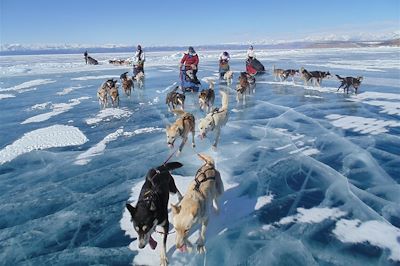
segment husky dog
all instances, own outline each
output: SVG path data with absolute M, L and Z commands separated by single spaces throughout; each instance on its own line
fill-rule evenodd
M 126 72 L 122 74 L 121 73 L 120 78 L 122 82 L 122 87 L 126 95 L 129 96 L 131 95 L 131 91 L 134 87 L 134 84 L 132 78 L 128 77 L 127 74 L 129 72 Z
M 309 72 L 312 76 L 313 81 L 314 79 L 314 84 L 320 86 L 323 79 L 326 78 L 330 78 L 331 76 L 330 72 L 328 71 L 329 72 L 315 71 L 311 71 L 313 72 Z
M 342 87 L 345 93 L 346 89 L 348 95 L 350 86 L 354 86 L 353 87 L 355 90 L 356 95 L 358 90 L 358 89 L 360 86 L 363 79 L 362 75 L 356 78 L 352 77 L 344 77 L 346 78 L 341 77 L 338 75 L 335 76 L 341 81 L 341 85 L 339 87 L 337 91 L 339 91 Z
M 134 81 L 135 79 L 138 84 L 138 86 L 139 88 L 143 88 L 144 84 L 144 74 L 141 70 L 140 72 L 136 74 L 137 75 L 133 77 Z
M 255 76 L 247 73 L 247 78 L 249 85 L 249 94 L 251 94 L 251 92 L 255 93 L 256 81 Z
M 179 86 L 176 86 L 173 90 L 168 93 L 166 99 L 166 103 L 168 106 L 168 108 L 171 112 L 171 110 L 175 110 L 178 105 L 180 105 L 182 110 L 184 109 L 185 95 L 185 94 L 177 92 L 177 91 L 179 88 Z
M 220 109 L 216 108 L 211 112 L 206 115 L 202 120 L 201 118 L 198 126 L 200 131 L 200 135 L 199 135 L 201 139 L 205 138 L 208 132 L 213 131 L 215 131 L 216 136 L 213 144 L 213 148 L 216 149 L 220 136 L 222 126 L 226 124 L 228 119 L 228 96 L 226 92 L 222 91 L 220 91 L 222 98 L 222 105 Z
M 217 200 L 224 193 L 224 186 L 219 171 L 216 170 L 214 161 L 211 157 L 204 154 L 197 154 L 204 163 L 197 172 L 187 191 L 179 205 L 175 205 L 171 204 L 173 216 L 173 224 L 176 231 L 176 248 L 183 252 L 187 250 L 191 253 L 193 245 L 188 239 L 190 230 L 197 224 L 201 224 L 201 228 L 199 237 L 197 241 L 197 252 L 202 253 L 206 252 L 205 245 L 205 235 L 211 207 L 218 213 L 219 209 Z
M 242 98 L 243 100 L 243 104 L 245 104 L 246 100 L 246 91 L 249 89 L 250 85 L 248 81 L 247 74 L 246 72 L 241 72 L 236 89 L 237 93 L 236 98 L 238 104 L 241 101 L 238 99 Z
M 119 94 L 118 89 L 117 80 L 113 81 L 114 85 L 110 88 L 109 92 L 111 99 L 112 105 L 115 109 L 115 107 L 119 107 Z
M 223 78 L 227 83 L 227 84 L 229 87 L 232 83 L 233 75 L 233 71 L 230 70 L 226 72 L 225 73 L 223 77 Z
M 135 208 L 131 204 L 127 203 L 126 206 L 131 216 L 131 220 L 134 228 L 138 235 L 138 247 L 142 249 L 149 243 L 151 248 L 155 250 L 157 243 L 151 236 L 157 226 L 162 226 L 163 230 L 163 245 L 160 256 L 161 261 L 160 262 L 161 265 L 167 265 L 168 261 L 166 251 L 166 243 L 169 229 L 168 210 L 169 193 L 177 194 L 179 202 L 183 197 L 177 188 L 170 171 L 184 166 L 178 162 L 170 162 L 155 168 L 150 169 L 146 175 L 145 182 L 142 187 L 140 193 L 136 206 Z
M 108 79 L 110 80 L 105 81 L 100 87 L 97 92 L 97 96 L 99 101 L 99 103 L 102 108 L 106 108 L 108 104 L 108 96 L 111 89 L 114 85 L 114 80 L 112 79 Z
M 299 74 L 299 70 L 292 69 L 288 69 L 284 71 L 284 76 L 283 80 L 285 81 L 290 77 L 291 77 L 293 82 L 294 82 L 294 77 L 298 72 Z
M 110 63 L 108 64 L 119 65 L 126 65 L 129 63 L 125 60 L 119 59 L 115 59 L 107 61 Z
M 285 70 L 283 69 L 281 69 L 275 68 L 275 64 L 273 67 L 273 73 L 275 81 L 277 81 L 277 79 L 278 77 L 281 82 L 282 82 L 284 78 L 284 74 Z
M 300 70 L 301 77 L 304 81 L 306 86 L 310 80 L 313 81 L 314 85 L 316 85 L 320 86 L 323 79 L 331 77 L 331 75 L 329 71 L 328 72 L 316 71 L 312 71 L 310 72 L 305 69 L 302 67 Z
M 182 141 L 180 145 L 178 150 L 178 154 L 181 152 L 188 138 L 189 133 L 192 132 L 192 147 L 195 147 L 194 137 L 195 133 L 195 119 L 193 114 L 185 112 L 181 110 L 173 110 L 173 112 L 181 116 L 181 117 L 176 120 L 173 124 L 167 126 L 166 128 L 167 144 L 171 149 L 174 145 L 175 140 L 179 137 L 181 137 Z
M 209 89 L 203 90 L 200 93 L 198 97 L 199 97 L 199 99 L 200 109 L 207 112 L 210 112 L 212 107 L 214 103 L 215 97 L 214 86 L 214 82 L 212 81 L 210 81 L 210 85 Z

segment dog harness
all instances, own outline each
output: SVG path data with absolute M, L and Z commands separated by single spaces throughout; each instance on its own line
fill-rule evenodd
M 204 196 L 202 192 L 200 191 L 200 187 L 201 183 L 203 183 L 209 180 L 215 180 L 215 174 L 216 176 L 215 169 L 212 165 L 204 170 L 203 169 L 207 164 L 203 166 L 197 171 L 196 176 L 194 180 L 196 183 L 194 189 Z M 199 177 L 204 177 L 200 180 L 199 181 Z
M 189 114 L 185 114 L 182 118 L 182 124 L 184 124 L 184 121 L 189 119 L 190 120 L 194 120 L 194 119 L 193 115 Z M 184 132 L 184 130 L 179 128 L 178 127 L 178 132 L 180 137 L 182 137 Z
M 216 125 L 215 118 L 214 120 L 214 115 L 220 113 L 224 112 L 225 111 L 220 111 L 219 108 L 216 108 L 212 111 L 211 116 L 212 120 L 211 121 L 211 131 L 213 131 Z

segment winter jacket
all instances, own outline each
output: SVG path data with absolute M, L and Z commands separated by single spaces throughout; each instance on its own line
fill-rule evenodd
M 187 53 L 186 52 L 181 60 L 181 64 L 184 64 L 186 66 L 196 65 L 197 66 L 199 62 L 199 59 L 197 54 L 191 55 Z

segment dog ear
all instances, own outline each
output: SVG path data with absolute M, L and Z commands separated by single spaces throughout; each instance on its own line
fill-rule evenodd
M 181 210 L 181 206 L 175 205 L 171 203 L 170 206 L 171 204 L 172 212 L 174 215 L 179 214 L 180 210 Z
M 164 165 L 165 167 L 168 171 L 173 170 L 179 168 L 183 166 L 184 165 L 178 162 L 170 162 Z
M 156 206 L 154 202 L 152 201 L 151 200 L 150 207 L 150 211 L 155 211 L 156 210 Z
M 126 207 L 130 213 L 132 217 L 133 215 L 134 217 L 135 210 L 136 210 L 131 204 L 127 203 L 126 206 Z

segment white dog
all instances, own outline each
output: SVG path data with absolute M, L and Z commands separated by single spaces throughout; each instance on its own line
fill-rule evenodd
M 139 88 L 143 88 L 144 84 L 144 78 L 145 76 L 143 72 L 139 72 L 134 78 L 135 79 L 137 83 Z
M 221 130 L 222 126 L 226 124 L 228 119 L 228 96 L 226 92 L 222 91 L 220 91 L 220 92 L 222 96 L 222 107 L 218 109 L 219 108 L 216 108 L 211 112 L 206 115 L 203 119 L 200 119 L 199 126 L 198 125 L 200 132 L 199 136 L 202 140 L 205 137 L 207 133 L 211 131 L 215 131 L 216 137 L 213 146 L 214 150 L 216 148 L 219 141 L 220 135 Z
M 171 204 L 173 216 L 173 224 L 176 231 L 176 247 L 182 251 L 192 251 L 192 244 L 188 239 L 189 233 L 192 227 L 197 224 L 201 224 L 201 229 L 199 237 L 197 241 L 197 250 L 200 254 L 205 252 L 205 235 L 209 217 L 209 212 L 212 206 L 217 213 L 219 212 L 217 199 L 224 191 L 224 186 L 219 171 L 216 170 L 214 161 L 211 157 L 204 154 L 197 154 L 205 163 L 197 172 L 195 178 L 191 183 L 179 206 Z
M 233 71 L 228 71 L 224 74 L 223 78 L 227 83 L 227 84 L 229 87 L 232 83 L 233 75 Z

